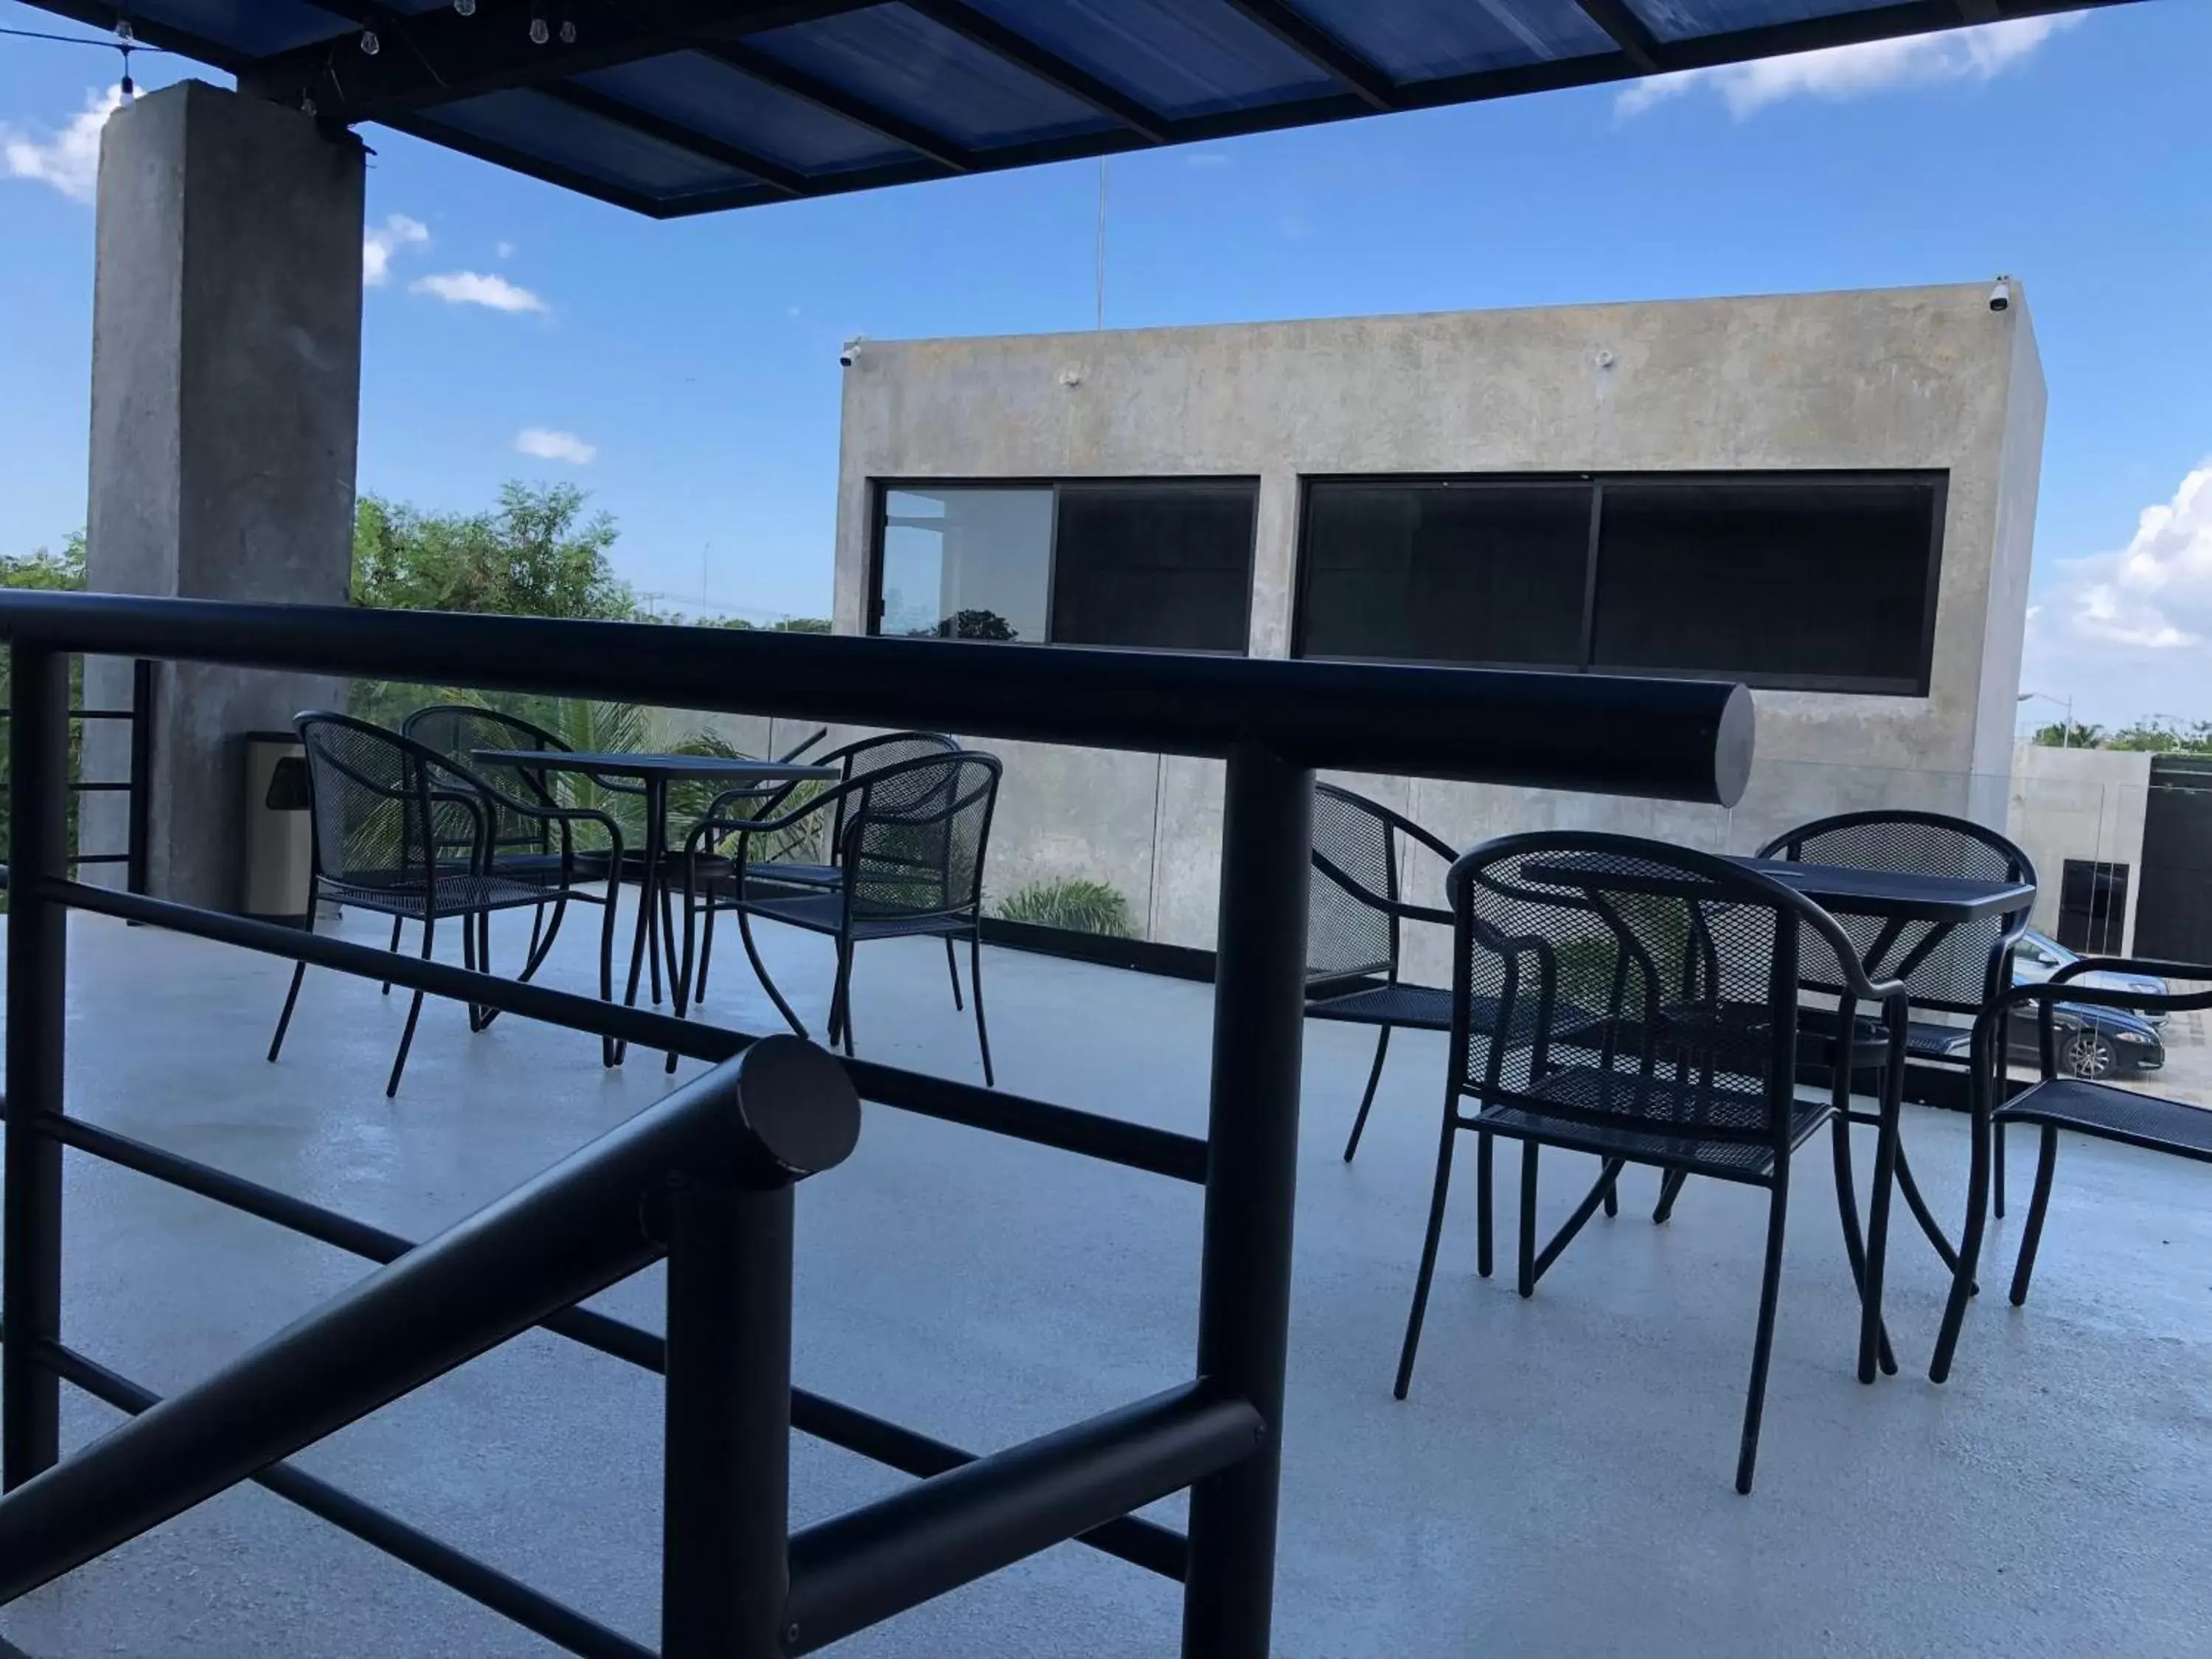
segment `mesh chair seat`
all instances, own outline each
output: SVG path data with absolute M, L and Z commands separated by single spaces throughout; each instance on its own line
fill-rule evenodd
M 822 894 L 781 898 L 747 899 L 745 908 L 750 916 L 774 920 L 811 932 L 836 934 L 847 930 L 843 916 L 845 901 L 840 894 Z M 857 941 L 919 934 L 964 936 L 975 927 L 973 916 L 962 914 L 922 919 L 903 915 L 874 918 L 858 914 L 850 920 L 849 936 Z
M 1744 1133 L 1763 1129 L 1771 1121 L 1771 1107 L 1764 1091 L 1677 1083 L 1663 1072 L 1648 1079 L 1591 1067 L 1572 1067 L 1556 1072 L 1522 1094 L 1522 1099 L 1553 1100 L 1584 1111 L 1602 1109 L 1617 1116 L 1626 1112 L 1650 1120 L 1652 1128 L 1589 1123 L 1524 1104 L 1486 1108 L 1478 1115 L 1480 1128 L 1510 1136 L 1540 1139 L 1547 1145 L 1726 1177 L 1765 1177 L 1771 1172 L 1776 1155 L 1771 1143 L 1721 1139 L 1695 1133 L 1699 1124 Z M 1832 1109 L 1826 1101 L 1796 1102 L 1790 1124 L 1790 1146 L 1796 1146 L 1827 1119 Z
M 494 875 L 506 879 L 541 884 L 562 881 L 565 872 L 570 880 L 587 882 L 605 879 L 611 863 L 609 849 L 578 849 L 564 866 L 562 855 L 557 852 L 501 853 L 493 856 Z
M 768 861 L 748 863 L 748 879 L 770 884 L 835 889 L 842 885 L 843 872 L 835 865 L 795 862 Z
M 542 884 L 499 876 L 458 875 L 440 877 L 434 887 L 438 914 L 441 916 L 468 912 L 540 905 L 548 897 Z M 425 915 L 430 894 L 420 886 L 385 886 L 343 881 L 325 876 L 319 884 L 327 895 L 341 903 L 392 915 L 420 919 Z
M 1996 1121 L 2047 1125 L 2149 1150 L 2212 1163 L 2212 1111 L 2107 1085 L 2075 1079 L 2055 1079 L 2037 1083 L 1996 1110 Z
M 1387 984 L 1360 988 L 1338 995 L 1309 999 L 1305 1011 L 1308 1017 L 1360 1024 L 1385 1024 L 1446 1032 L 1452 1024 L 1452 1000 L 1449 990 L 1415 985 Z

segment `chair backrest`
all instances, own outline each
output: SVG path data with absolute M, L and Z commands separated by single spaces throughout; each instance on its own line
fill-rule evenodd
M 401 735 L 436 752 L 517 801 L 546 806 L 556 805 L 550 779 L 542 769 L 517 764 L 482 762 L 475 757 L 477 750 L 532 750 L 561 753 L 571 746 L 556 734 L 523 718 L 478 706 L 451 703 L 425 707 L 408 715 L 400 727 Z M 492 832 L 498 848 L 545 848 L 550 838 L 547 820 L 495 804 Z
M 386 891 L 428 892 L 436 875 L 465 864 L 477 852 L 481 823 L 491 805 L 474 780 L 428 747 L 367 721 L 330 712 L 310 711 L 295 718 L 308 763 L 314 872 L 331 883 Z
M 840 767 L 842 775 L 841 781 L 848 784 L 915 760 L 932 758 L 959 751 L 957 742 L 945 734 L 915 731 L 906 731 L 879 734 L 849 744 L 817 757 L 811 764 Z M 841 858 L 848 824 L 860 800 L 856 792 L 842 796 L 835 805 L 828 827 L 827 859 L 833 863 Z
M 845 804 L 841 854 L 848 914 L 856 919 L 881 921 L 935 916 L 974 917 L 979 914 L 988 840 L 1002 768 L 994 755 L 956 750 L 872 769 Z
M 1448 881 L 1455 926 L 1452 1086 L 1493 1105 L 1523 1107 L 1571 1121 L 1650 1133 L 1654 1117 L 1674 1118 L 1704 1138 L 1769 1146 L 1787 1137 L 1794 1109 L 1800 951 L 1809 936 L 1826 962 L 1849 942 L 1819 908 L 1770 878 L 1707 854 L 1635 837 L 1565 831 L 1510 836 L 1474 848 L 1455 864 Z
M 1307 983 L 1380 975 L 1396 980 L 1400 952 L 1399 920 L 1384 906 L 1398 901 L 1401 846 L 1390 817 L 1376 804 L 1349 790 L 1325 783 L 1316 785 L 1312 812 L 1314 871 L 1310 880 L 1306 956 Z
M 1929 812 L 1896 810 L 1865 811 L 1828 817 L 1790 830 L 1761 849 L 1760 856 L 1806 863 L 1992 881 L 2037 882 L 2036 872 L 2027 853 L 2000 833 L 1968 820 Z M 2018 910 L 1944 930 L 1920 923 L 1907 924 L 1867 967 L 1874 976 L 1901 979 L 1916 1008 L 1975 1014 L 2008 983 L 2010 956 L 2031 916 L 2033 895 Z M 1879 917 L 1837 917 L 1863 959 L 1881 942 L 1886 926 Z

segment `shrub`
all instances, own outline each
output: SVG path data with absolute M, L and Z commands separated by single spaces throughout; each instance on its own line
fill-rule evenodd
M 1128 900 L 1110 884 L 1086 878 L 1058 878 L 1033 882 L 994 905 L 993 913 L 1002 920 L 1117 938 L 1137 936 Z

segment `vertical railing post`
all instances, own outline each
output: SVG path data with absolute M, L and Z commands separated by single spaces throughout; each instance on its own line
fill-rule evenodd
M 781 1624 L 788 1595 L 788 1486 L 793 1192 L 788 1183 L 762 1188 L 684 1176 L 672 1182 L 666 1198 L 667 1278 L 662 1659 L 779 1659 L 785 1650 Z
M 1269 750 L 1247 744 L 1228 757 L 1218 933 L 1213 1045 L 1197 1360 L 1199 1375 L 1256 1408 L 1266 1425 L 1267 1441 L 1250 1456 L 1192 1488 L 1182 1644 L 1185 1659 L 1266 1659 L 1270 1644 L 1297 1146 L 1313 774 Z
M 659 1204 L 667 1254 L 662 1629 L 661 1659 L 779 1659 L 799 1637 L 786 1626 L 790 1583 L 788 1516 L 793 1182 L 843 1161 L 858 1139 L 860 1106 L 848 1074 L 828 1054 L 803 1040 L 779 1034 L 754 1044 L 738 1064 L 726 1158 L 702 1159 L 672 1179 Z
M 44 890 L 64 867 L 68 697 L 67 657 L 18 645 L 12 647 L 9 783 L 11 830 L 7 940 L 5 1181 L 0 1200 L 0 1488 L 13 1489 L 52 1466 L 59 1458 L 58 1378 L 45 1364 L 40 1346 L 60 1337 L 61 1145 L 47 1133 L 47 1121 L 63 1109 L 66 910 Z
M 126 884 L 128 891 L 143 895 L 149 892 L 155 663 L 143 657 L 133 661 L 129 773 Z

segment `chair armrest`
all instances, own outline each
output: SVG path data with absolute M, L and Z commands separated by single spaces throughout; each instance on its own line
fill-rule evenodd
M 2109 957 L 2082 957 L 2063 967 L 2045 983 L 2059 984 L 2093 971 L 2137 974 L 2161 978 L 2212 981 L 2212 964 L 2179 963 L 2156 959 Z M 2138 994 L 2131 994 L 2136 1001 L 2125 1006 L 2136 1006 L 2158 1000 Z
M 1451 913 L 1430 907 L 1417 906 L 1382 897 L 1353 880 L 1317 849 L 1310 854 L 1313 866 L 1366 908 L 1407 921 L 1425 922 L 1449 928 L 1455 925 Z

